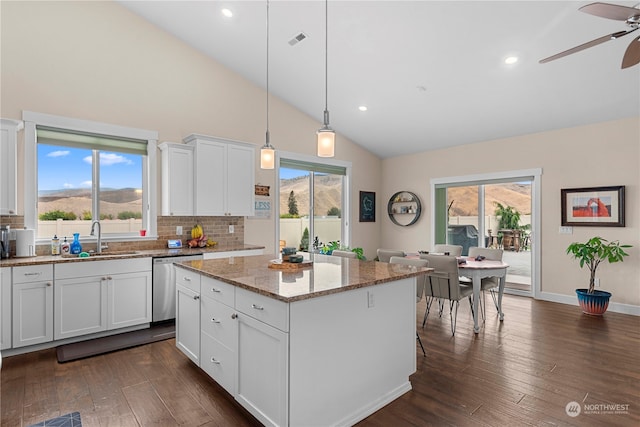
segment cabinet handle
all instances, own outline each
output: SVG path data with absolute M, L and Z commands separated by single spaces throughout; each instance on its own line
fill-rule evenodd
M 252 304 L 252 308 L 259 310 L 264 310 L 264 307 L 263 306 L 255 305 L 257 304 Z
M 107 276 L 107 280 L 112 280 L 112 277 L 111 276 Z
M 214 357 L 211 357 L 211 363 L 219 365 L 221 362 L 216 360 Z
M 216 318 L 211 318 L 211 322 L 213 323 L 217 323 L 217 324 L 221 323 L 220 321 L 215 319 Z
M 33 272 L 29 273 L 24 273 L 25 276 L 38 276 L 42 274 L 41 272 Z
M 47 286 L 49 287 L 53 285 L 52 284 L 51 282 L 47 282 L 46 285 Z
M 198 295 L 196 295 L 192 298 L 195 300 L 199 300 L 200 298 L 200 296 Z
M 233 313 L 231 316 L 232 319 L 236 319 L 238 316 L 238 314 L 237 313 Z
M 218 293 L 222 292 L 220 290 L 215 288 L 211 288 L 211 292 Z
M 107 277 L 103 277 L 102 276 L 101 281 L 105 281 L 109 279 Z
M 183 279 L 184 281 L 188 282 L 192 281 L 190 280 L 192 279 L 186 276 L 184 276 Z

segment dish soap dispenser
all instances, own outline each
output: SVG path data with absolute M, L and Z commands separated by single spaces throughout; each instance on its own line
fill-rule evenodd
M 79 233 L 73 233 L 73 237 L 74 237 L 72 242 L 70 245 L 70 253 L 73 254 L 80 254 L 82 251 L 82 247 L 79 241 Z
M 60 242 L 56 234 L 54 237 L 51 242 L 51 255 L 60 255 Z
M 65 235 L 64 240 L 61 244 L 60 251 L 62 255 L 69 255 L 70 253 L 70 244 L 67 240 L 67 238 Z

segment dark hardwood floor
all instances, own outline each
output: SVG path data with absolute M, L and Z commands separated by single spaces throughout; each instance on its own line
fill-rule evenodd
M 451 337 L 448 313 L 440 319 L 434 309 L 426 326 L 418 331 L 428 352 L 424 358 L 418 346 L 417 372 L 410 378 L 414 389 L 361 422 L 360 426 L 522 426 L 530 425 L 617 426 L 640 426 L 640 318 L 609 312 L 601 318 L 585 316 L 576 307 L 505 295 L 504 300 L 505 321 L 500 323 L 489 297 L 487 321 L 477 336 L 473 332 L 469 304 L 461 302 L 456 335 Z M 1 424 L 8 427 L 25 426 L 74 411 L 80 411 L 84 426 L 251 426 L 260 424 L 175 348 L 175 340 L 171 339 L 138 347 L 62 364 L 56 361 L 55 349 L 4 358 L 1 372 Z M 582 413 L 574 417 L 567 415 L 566 406 L 575 401 Z M 418 305 L 418 324 L 425 310 L 423 302 Z

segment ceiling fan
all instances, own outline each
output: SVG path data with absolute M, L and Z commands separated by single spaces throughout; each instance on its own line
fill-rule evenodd
M 580 11 L 591 14 L 596 16 L 615 20 L 624 21 L 630 29 L 612 33 L 546 58 L 539 61 L 539 63 L 546 63 L 563 57 L 623 36 L 632 33 L 640 28 L 640 9 L 634 7 L 630 7 L 598 2 L 579 7 Z M 626 50 L 622 62 L 621 68 L 624 69 L 640 63 L 640 36 L 632 41 Z

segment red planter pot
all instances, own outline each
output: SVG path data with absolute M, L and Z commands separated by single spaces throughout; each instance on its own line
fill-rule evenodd
M 578 300 L 583 312 L 590 315 L 602 315 L 607 310 L 611 293 L 604 291 L 594 290 L 594 293 L 588 293 L 588 289 L 576 289 Z

